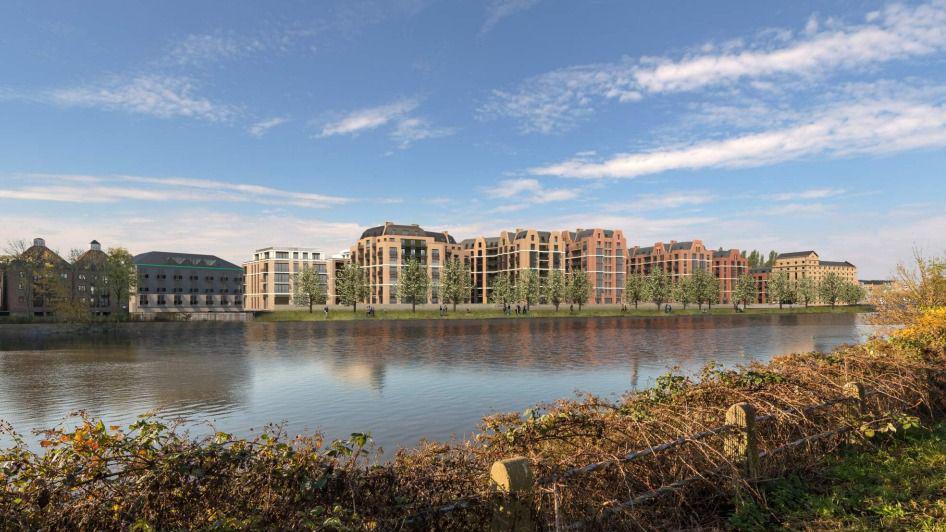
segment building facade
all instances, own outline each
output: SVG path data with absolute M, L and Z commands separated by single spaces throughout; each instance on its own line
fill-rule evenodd
M 286 309 L 293 305 L 294 275 L 306 269 L 314 269 L 323 279 L 331 302 L 334 294 L 334 276 L 329 276 L 329 268 L 334 265 L 322 251 L 311 248 L 285 247 L 270 247 L 255 250 L 253 258 L 243 264 L 244 274 L 244 309 L 251 311 L 269 311 Z
M 102 250 L 99 242 L 93 240 L 90 244 L 90 248 L 78 257 L 73 265 L 73 290 L 75 295 L 83 305 L 87 305 L 92 315 L 106 316 L 128 307 L 128 301 L 120 301 L 112 297 L 107 280 L 107 265 L 108 255 Z
M 768 303 L 767 286 L 769 276 L 770 276 L 772 269 L 771 267 L 760 267 L 758 268 L 751 268 L 750 273 L 755 281 L 756 291 L 756 298 L 755 302 L 758 304 L 763 304 Z
M 137 292 L 131 297 L 130 308 L 132 312 L 147 314 L 152 313 L 243 312 L 243 268 L 215 256 L 196 254 L 153 251 L 134 256 L 138 277 Z
M 398 304 L 397 289 L 397 282 L 402 269 L 409 259 L 417 259 L 427 270 L 430 281 L 430 287 L 426 303 L 442 303 L 439 292 L 441 270 L 445 262 L 454 257 L 461 257 L 461 247 L 452 236 L 445 231 L 441 232 L 426 231 L 417 224 L 403 225 L 387 222 L 383 225 L 366 229 L 350 251 L 351 262 L 364 270 L 368 281 L 369 295 L 365 303 L 374 304 Z
M 823 261 L 814 250 L 784 253 L 777 256 L 772 269 L 772 273 L 785 272 L 792 283 L 804 278 L 812 279 L 816 283 L 820 283 L 829 273 L 837 274 L 844 282 L 857 283 L 857 271 L 854 265 L 846 261 Z M 820 296 L 814 303 L 821 303 Z
M 688 276 L 698 269 L 711 270 L 713 262 L 713 252 L 707 249 L 701 240 L 681 242 L 672 241 L 668 244 L 657 242 L 654 246 L 643 248 L 636 246 L 628 251 L 628 274 L 638 273 L 647 275 L 656 268 L 662 269 L 671 276 L 672 281 L 676 282 L 681 276 Z
M 732 294 L 737 282 L 738 278 L 749 272 L 748 259 L 742 255 L 740 251 L 736 249 L 731 249 L 727 251 L 721 250 L 713 252 L 712 267 L 712 273 L 719 281 L 719 302 L 722 304 L 728 304 L 732 302 Z
M 593 285 L 592 293 L 588 304 L 621 304 L 623 297 L 623 291 L 627 266 L 626 260 L 627 250 L 627 243 L 622 231 L 618 230 L 596 228 L 594 229 L 578 229 L 574 232 L 564 232 L 566 251 L 566 266 L 568 271 L 585 271 Z

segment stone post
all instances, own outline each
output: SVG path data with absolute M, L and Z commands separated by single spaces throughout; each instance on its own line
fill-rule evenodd
M 759 457 L 755 418 L 755 409 L 748 403 L 743 402 L 732 405 L 726 412 L 726 424 L 737 428 L 724 439 L 724 449 L 728 457 L 735 462 L 741 464 L 743 473 L 747 479 L 752 479 L 758 476 L 759 468 Z
M 490 476 L 492 485 L 501 493 L 505 495 L 504 500 L 494 512 L 491 530 L 496 531 L 532 531 L 536 529 L 532 514 L 531 505 L 522 497 L 532 491 L 534 487 L 534 480 L 529 461 L 526 457 L 515 457 L 495 462 L 491 467 Z

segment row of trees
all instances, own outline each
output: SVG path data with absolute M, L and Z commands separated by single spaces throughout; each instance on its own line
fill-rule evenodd
M 803 278 L 796 281 L 790 280 L 787 273 L 782 270 L 771 274 L 768 280 L 768 300 L 773 303 L 777 302 L 781 308 L 785 304 L 803 303 L 806 307 L 811 303 L 819 299 L 824 303 L 834 306 L 839 302 L 845 302 L 849 304 L 856 304 L 865 299 L 867 295 L 866 289 L 857 283 L 846 281 L 834 272 L 828 273 L 819 284 L 810 278 Z
M 775 250 L 771 251 L 766 255 L 757 250 L 748 251 L 744 250 L 740 253 L 747 259 L 749 268 L 770 267 L 774 266 L 778 254 Z
M 557 312 L 563 303 L 577 305 L 580 310 L 590 297 L 593 287 L 590 277 L 583 271 L 567 273 L 554 269 L 543 281 L 535 270 L 523 270 L 515 277 L 507 273 L 499 275 L 494 279 L 489 296 L 492 303 L 506 305 L 523 304 L 527 310 L 534 304 L 544 302 L 553 305 Z M 700 269 L 675 281 L 663 269 L 656 269 L 646 275 L 638 273 L 627 275 L 623 289 L 623 303 L 638 308 L 639 302 L 651 302 L 659 307 L 670 302 L 680 303 L 686 310 L 690 304 L 711 308 L 720 301 L 720 280 L 707 270 Z M 768 300 L 779 305 L 801 303 L 807 307 L 818 299 L 834 307 L 840 301 L 855 305 L 866 297 L 866 290 L 858 284 L 845 281 L 835 273 L 829 273 L 820 284 L 809 278 L 791 281 L 786 272 L 775 272 L 768 278 Z M 415 259 L 409 259 L 400 271 L 397 284 L 397 298 L 404 303 L 410 303 L 415 310 L 416 304 L 426 302 L 431 283 L 427 269 Z M 447 261 L 442 271 L 439 292 L 442 301 L 455 305 L 469 301 L 472 286 L 470 271 L 457 257 Z M 336 284 L 339 300 L 356 311 L 358 303 L 366 299 L 369 292 L 368 282 L 363 270 L 356 265 L 347 265 L 338 273 Z M 296 274 L 294 282 L 296 304 L 310 307 L 326 304 L 328 296 L 324 278 L 312 268 Z M 749 273 L 736 278 L 731 294 L 732 304 L 746 306 L 758 300 L 757 280 Z

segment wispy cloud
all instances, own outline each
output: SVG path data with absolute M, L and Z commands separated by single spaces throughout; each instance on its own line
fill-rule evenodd
M 487 4 L 486 11 L 486 19 L 481 28 L 481 34 L 491 31 L 499 22 L 505 18 L 532 8 L 542 0 L 492 0 Z
M 271 118 L 265 119 L 252 124 L 247 128 L 247 132 L 251 135 L 258 138 L 263 137 L 270 129 L 284 124 L 290 120 L 286 117 L 273 117 Z
M 875 155 L 946 145 L 946 105 L 941 101 L 928 101 L 906 97 L 902 99 L 889 98 L 856 100 L 812 111 L 812 116 L 785 127 L 746 134 L 723 140 L 700 141 L 682 146 L 665 146 L 642 152 L 620 154 L 600 161 L 585 157 L 576 157 L 561 163 L 530 169 L 534 175 L 542 175 L 585 178 L 629 178 L 673 170 L 711 168 L 736 168 L 753 167 L 816 156 L 839 157 L 868 154 Z
M 834 197 L 844 194 L 846 190 L 837 188 L 817 188 L 794 192 L 788 192 L 766 195 L 765 198 L 777 201 L 785 201 L 808 200 L 822 199 Z
M 403 99 L 392 103 L 380 106 L 356 110 L 349 113 L 337 120 L 324 125 L 319 136 L 324 137 L 339 135 L 353 135 L 378 128 L 406 115 L 418 107 L 419 102 L 415 99 Z
M 548 188 L 542 185 L 537 179 L 529 178 L 504 179 L 495 186 L 485 190 L 486 196 L 510 202 L 493 208 L 493 212 L 512 212 L 521 210 L 531 205 L 572 200 L 578 198 L 580 192 L 577 187 L 563 188 Z
M 234 183 L 216 180 L 169 177 L 156 177 L 121 175 L 105 176 L 94 176 L 63 174 L 27 174 L 15 176 L 10 181 L 18 179 L 29 183 L 23 186 L 0 189 L 0 199 L 8 199 L 74 203 L 113 203 L 125 201 L 188 202 L 231 202 L 321 208 L 345 204 L 354 201 L 349 198 L 297 191 L 292 191 L 252 184 Z
M 415 142 L 422 140 L 429 139 L 446 137 L 454 134 L 456 129 L 448 127 L 440 127 L 432 125 L 428 120 L 421 118 L 410 117 L 400 119 L 391 134 L 391 138 L 396 141 L 401 149 L 405 149 Z
M 946 51 L 946 0 L 933 0 L 917 5 L 894 4 L 880 11 L 869 13 L 860 24 L 844 24 L 834 21 L 822 25 L 811 21 L 799 32 L 787 30 L 765 32 L 753 40 L 719 44 L 710 43 L 680 58 L 660 57 L 644 57 L 616 62 L 573 66 L 549 72 L 529 79 L 512 89 L 494 91 L 490 100 L 479 109 L 480 118 L 510 117 L 519 121 L 523 132 L 551 133 L 568 129 L 592 113 L 606 101 L 637 101 L 649 94 L 688 91 L 717 87 L 726 88 L 737 82 L 747 82 L 746 89 L 767 91 L 786 81 L 808 84 L 816 83 L 820 77 L 837 71 L 858 69 L 885 62 L 928 56 Z
M 716 199 L 716 195 L 705 191 L 692 191 L 690 192 L 670 192 L 662 194 L 642 194 L 629 201 L 620 203 L 612 203 L 607 206 L 608 210 L 617 211 L 652 211 L 666 209 L 677 209 L 683 207 L 699 206 L 711 203 Z
M 99 84 L 57 89 L 39 95 L 38 98 L 63 106 L 72 107 L 89 107 L 155 116 L 161 118 L 183 117 L 218 122 L 227 121 L 239 114 L 239 110 L 232 106 L 215 102 L 195 95 L 196 89 L 195 83 L 188 78 L 150 75 L 141 75 L 133 78 L 114 77 Z

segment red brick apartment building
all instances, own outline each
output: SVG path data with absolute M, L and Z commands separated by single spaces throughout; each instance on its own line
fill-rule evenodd
M 727 251 L 720 250 L 713 253 L 712 273 L 719 281 L 719 291 L 720 297 L 719 302 L 722 304 L 728 304 L 732 302 L 732 293 L 739 277 L 749 272 L 748 259 L 742 255 L 740 251 L 736 249 L 731 249 Z
M 626 257 L 627 243 L 622 231 L 598 228 L 592 229 L 578 229 L 574 232 L 563 232 L 566 242 L 568 272 L 580 270 L 586 272 L 593 285 L 592 295 L 589 304 L 619 304 L 622 300 L 626 269 Z
M 636 246 L 628 251 L 628 273 L 639 273 L 646 275 L 656 268 L 661 268 L 669 274 L 674 282 L 680 277 L 690 275 L 698 269 L 711 270 L 713 263 L 713 252 L 707 249 L 699 239 L 694 241 L 680 242 L 672 241 L 668 244 L 659 242 L 650 247 L 641 248 Z

